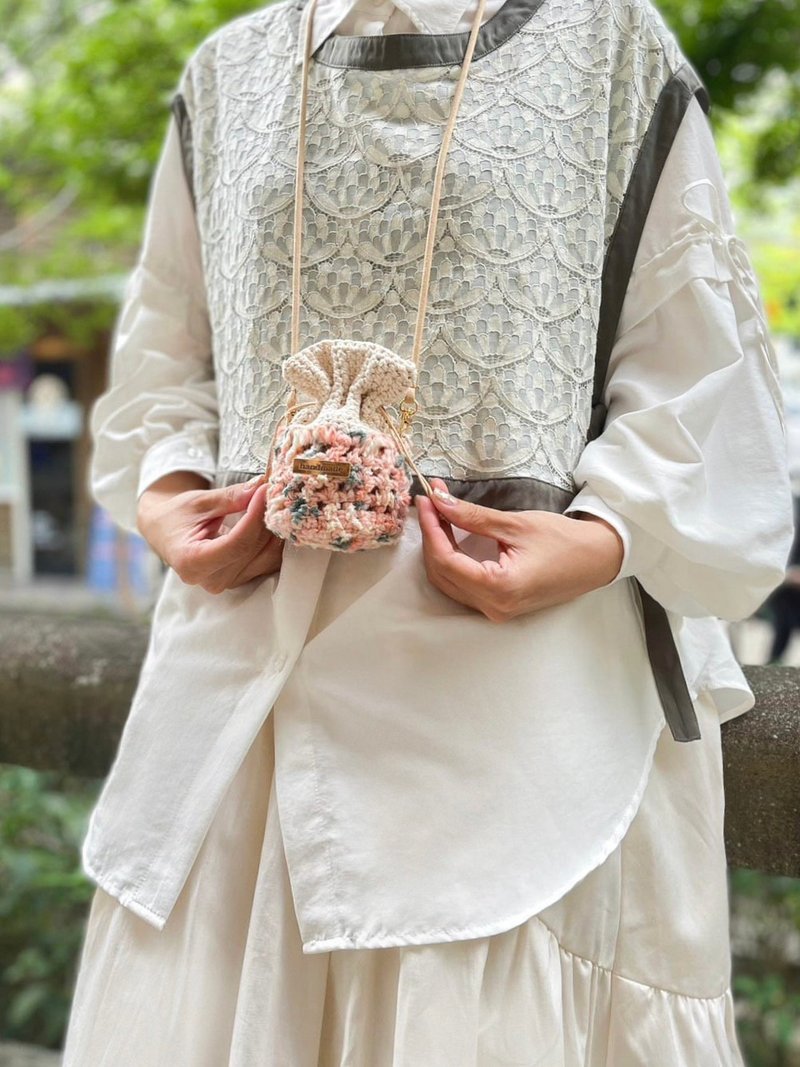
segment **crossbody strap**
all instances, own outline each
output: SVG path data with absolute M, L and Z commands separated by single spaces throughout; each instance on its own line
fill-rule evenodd
M 436 228 L 441 190 L 446 158 L 485 6 L 485 0 L 479 0 L 441 145 L 435 174 L 422 272 L 419 303 L 411 357 L 417 369 L 419 366 Z M 292 302 L 292 353 L 298 352 L 300 345 L 300 267 L 302 240 L 303 187 L 306 150 L 306 121 L 308 86 L 308 72 L 311 49 L 313 18 L 317 0 L 310 0 L 310 8 L 306 25 L 305 43 L 303 59 L 295 190 Z M 415 407 L 414 388 L 408 391 L 404 404 Z

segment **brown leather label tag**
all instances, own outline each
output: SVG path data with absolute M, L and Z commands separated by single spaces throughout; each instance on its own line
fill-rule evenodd
M 298 457 L 294 459 L 292 469 L 294 473 L 303 474 L 320 474 L 331 475 L 343 479 L 349 476 L 351 469 L 351 465 L 347 463 L 329 461 L 321 459 L 304 459 Z

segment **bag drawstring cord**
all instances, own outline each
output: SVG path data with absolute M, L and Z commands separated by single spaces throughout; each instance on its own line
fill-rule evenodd
M 478 0 L 478 3 L 437 160 L 423 263 L 419 302 L 411 358 L 415 368 L 415 384 L 410 387 L 399 407 L 399 428 L 381 405 L 382 412 L 390 426 L 392 435 L 430 496 L 431 487 L 414 462 L 404 439 L 418 407 L 415 396 L 416 376 L 419 367 L 436 229 L 444 170 L 454 127 L 485 6 L 485 0 Z M 311 52 L 313 16 L 317 0 L 309 0 L 310 4 L 306 23 L 300 101 L 300 114 L 295 181 L 292 292 L 291 352 L 298 352 L 300 345 L 300 265 L 301 257 L 304 172 L 305 166 L 309 59 Z M 277 426 L 271 447 L 267 477 L 270 470 L 277 432 Z

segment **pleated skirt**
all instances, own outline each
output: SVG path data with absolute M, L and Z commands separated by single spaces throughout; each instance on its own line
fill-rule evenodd
M 735 1027 L 731 977 L 727 872 L 723 838 L 724 801 L 719 718 L 710 696 L 702 694 L 696 704 L 703 740 L 681 745 L 663 730 L 640 806 L 625 836 L 607 859 L 551 906 L 509 930 L 488 937 L 437 944 L 303 954 L 284 853 L 274 779 L 273 717 L 268 716 L 222 801 L 164 930 L 156 930 L 97 887 L 88 914 L 64 1051 L 64 1067 L 540 1067 L 744 1067 Z

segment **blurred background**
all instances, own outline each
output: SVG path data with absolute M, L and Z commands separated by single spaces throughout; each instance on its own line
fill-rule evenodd
M 189 53 L 216 26 L 260 5 L 221 0 L 0 0 L 0 452 L 0 633 L 31 640 L 30 675 L 3 676 L 0 646 L 0 710 L 6 686 L 21 686 L 45 707 L 54 702 L 35 642 L 46 632 L 68 666 L 88 648 L 125 641 L 139 657 L 163 568 L 141 538 L 118 530 L 87 491 L 88 411 L 105 384 L 109 343 L 125 281 L 138 253 L 149 182 L 163 140 L 177 78 Z M 714 131 L 742 236 L 757 270 L 783 378 L 794 483 L 800 495 L 800 10 L 795 0 L 660 0 L 660 8 L 711 93 Z M 113 752 L 114 732 L 103 746 L 95 731 L 66 736 L 55 721 L 46 743 L 5 722 L 0 711 L 0 757 L 14 760 L 0 764 L 0 1064 L 56 1064 L 92 887 L 80 871 L 79 851 L 88 815 Z M 738 1027 L 751 1067 L 800 1064 L 800 880 L 732 866 L 730 880 Z M 730 636 L 743 664 L 800 665 L 800 583 L 790 566 L 785 587 Z M 106 694 L 91 696 L 92 679 L 84 681 L 86 708 L 101 715 Z M 112 705 L 118 720 L 127 690 L 121 682 Z M 797 836 L 797 820 L 783 831 Z M 75 723 L 84 706 L 75 700 Z

